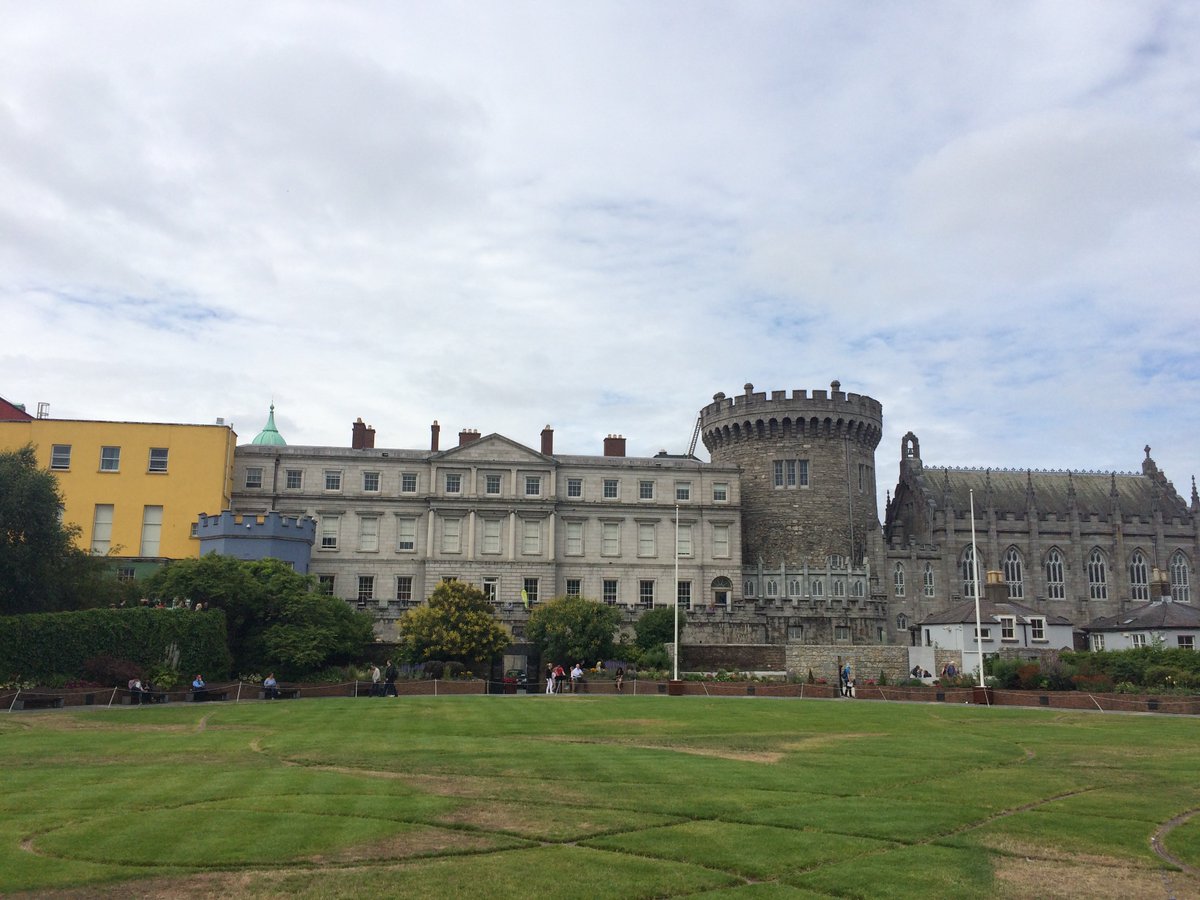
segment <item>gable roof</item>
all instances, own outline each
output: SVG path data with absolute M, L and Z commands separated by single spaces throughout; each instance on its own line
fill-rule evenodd
M 980 620 L 996 624 L 1001 616 L 1013 616 L 1020 624 L 1027 624 L 1031 618 L 1043 618 L 1047 625 L 1059 625 L 1072 626 L 1071 620 L 1061 616 L 1049 613 L 1043 613 L 1014 601 L 992 601 L 985 598 L 980 600 Z M 942 612 L 931 615 L 920 622 L 919 626 L 930 625 L 968 624 L 973 626 L 976 620 L 974 601 L 966 601 L 950 607 Z
M 554 457 L 545 455 L 498 433 L 491 433 L 464 444 L 431 453 L 428 457 L 432 460 L 445 461 L 516 463 L 554 464 Z
M 1163 629 L 1200 628 L 1200 610 L 1188 604 L 1163 600 L 1141 604 L 1115 616 L 1099 617 L 1086 625 L 1085 631 L 1133 631 L 1147 629 Z
M 0 396 L 0 421 L 31 421 L 34 417 L 27 412 L 23 407 L 11 403 Z

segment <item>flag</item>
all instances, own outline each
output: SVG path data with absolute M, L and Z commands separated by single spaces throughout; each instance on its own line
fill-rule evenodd
M 526 589 L 522 589 L 521 594 L 521 599 L 525 609 L 529 609 L 529 598 L 528 593 Z

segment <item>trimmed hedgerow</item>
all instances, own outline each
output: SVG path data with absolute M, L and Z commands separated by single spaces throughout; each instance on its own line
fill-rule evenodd
M 83 676 L 86 662 L 102 656 L 126 660 L 146 669 L 162 664 L 170 652 L 178 650 L 178 669 L 184 673 L 202 672 L 210 679 L 227 677 L 230 665 L 225 618 L 220 609 L 197 612 L 175 609 L 134 608 L 130 609 L 105 609 L 0 617 L 0 680 L 40 681 L 57 676 Z

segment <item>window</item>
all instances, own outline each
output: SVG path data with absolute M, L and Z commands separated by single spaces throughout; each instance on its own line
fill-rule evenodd
M 541 553 L 541 520 L 523 520 L 522 553 L 526 555 L 535 555 Z
M 338 540 L 340 525 L 340 516 L 332 515 L 334 516 L 322 516 L 320 520 L 321 535 L 320 540 L 320 548 L 323 550 L 336 550 L 338 547 Z
M 339 470 L 324 470 L 324 490 L 332 492 L 341 491 L 342 487 L 341 481 L 343 473 Z
M 529 604 L 537 604 L 539 596 L 538 592 L 539 584 L 539 579 L 535 577 L 531 578 L 528 577 L 523 579 L 523 597 L 527 599 Z
M 525 476 L 525 496 L 540 496 L 541 492 L 541 476 Z
M 1008 592 L 1009 599 L 1023 599 L 1023 561 L 1019 550 L 1015 547 L 1010 547 L 1006 552 L 1003 563 L 1003 573 Z
M 416 547 L 416 542 L 417 520 L 411 517 L 398 517 L 396 521 L 397 523 L 397 551 L 415 551 Z
M 116 580 L 120 583 L 131 583 L 135 581 L 135 569 L 132 567 L 123 566 L 117 568 L 116 575 Z
M 677 502 L 688 502 L 691 498 L 691 482 L 676 482 L 675 491 L 675 498 Z
M 486 600 L 491 603 L 495 604 L 498 600 L 498 587 L 499 579 L 494 576 L 485 576 L 482 582 L 482 591 Z
M 1045 623 L 1045 619 L 1038 617 L 1031 617 L 1029 621 L 1030 629 L 1030 637 L 1031 641 L 1041 642 L 1046 640 Z
M 639 499 L 644 500 L 654 500 L 654 481 L 650 480 L 643 480 L 639 482 Z
M 374 595 L 374 576 L 370 575 L 359 575 L 357 579 L 357 600 L 361 603 L 373 599 Z
M 1195 650 L 1194 635 L 1177 635 L 1177 642 L 1179 649 Z
M 1142 648 L 1147 646 L 1147 637 L 1145 633 L 1134 632 L 1129 635 L 1132 648 Z
M 100 471 L 119 471 L 120 455 L 120 447 L 101 447 Z
M 581 579 L 577 578 L 567 578 L 565 582 L 565 594 L 568 596 L 581 596 Z
M 603 499 L 617 499 L 619 485 L 617 479 L 603 479 Z
M 285 472 L 285 488 L 291 490 L 298 490 L 302 489 L 303 483 L 303 470 L 297 469 L 287 469 Z
M 935 594 L 935 578 L 933 564 L 927 561 L 924 566 L 924 574 L 923 578 L 924 594 L 927 597 L 933 597 Z
M 773 465 L 774 487 L 790 489 L 798 487 L 807 487 L 809 483 L 809 477 L 808 460 L 787 459 L 774 461 Z
M 655 526 L 653 523 L 639 523 L 638 528 L 638 557 L 653 557 L 657 555 L 656 543 Z
M 379 492 L 380 488 L 380 472 L 362 472 L 363 483 L 362 490 L 365 492 Z
M 579 521 L 568 521 L 566 524 L 566 554 L 572 556 L 583 555 L 583 531 L 584 523 Z
M 1089 555 L 1087 566 L 1089 585 L 1089 598 L 1095 600 L 1102 600 L 1107 599 L 1106 564 L 1104 555 L 1099 548 L 1094 548 Z
M 654 590 L 655 584 L 653 580 L 639 580 L 639 602 L 642 607 L 652 607 L 654 602 Z
M 449 494 L 456 494 L 461 493 L 461 489 L 462 475 L 458 473 L 447 473 L 445 476 L 445 492 Z
M 483 553 L 491 555 L 499 554 L 501 550 L 502 520 L 498 519 L 483 519 L 483 545 L 482 549 Z
M 863 581 L 856 579 L 852 584 L 852 596 L 861 598 L 865 596 L 865 585 Z
M 1045 570 L 1047 585 L 1047 595 L 1049 599 L 1065 599 L 1064 565 L 1062 553 L 1056 548 L 1052 548 L 1047 554 L 1045 560 Z
M 729 558 L 730 554 L 730 526 L 725 524 L 715 524 L 713 527 L 713 556 L 716 558 Z
M 402 473 L 401 478 L 401 493 L 415 493 L 417 490 L 417 477 L 416 473 Z
M 842 642 L 848 642 L 850 639 L 850 631 L 849 626 L 843 625 L 835 625 L 834 632 L 835 641 Z
M 778 580 L 772 578 L 766 581 L 765 590 L 765 595 L 770 598 L 778 597 L 779 591 L 779 585 Z
M 159 556 L 163 518 L 163 506 L 144 506 L 140 551 L 140 557 L 155 557 Z
M 335 575 L 329 574 L 322 574 L 317 576 L 318 582 L 318 592 L 324 595 L 333 596 L 335 584 Z
M 789 580 L 788 585 L 788 596 L 794 597 L 802 595 L 802 587 L 800 579 L 794 578 Z
M 975 597 L 975 589 L 976 579 L 974 549 L 969 544 L 964 550 L 961 559 L 962 595 L 970 600 Z
M 677 551 L 680 557 L 690 557 L 693 555 L 692 534 L 692 524 L 679 524 L 677 532 Z
M 602 600 L 607 604 L 612 605 L 618 603 L 618 581 L 615 579 L 604 579 L 602 583 Z
M 498 474 L 487 474 L 485 477 L 485 493 L 489 495 L 499 495 L 501 492 L 501 476 Z
M 827 563 L 830 569 L 842 569 L 846 568 L 846 557 L 840 554 L 832 554 L 827 557 Z
M 990 632 L 990 628 L 973 629 L 972 630 L 975 636 L 976 642 L 983 641 L 991 641 Z
M 831 595 L 835 597 L 844 597 L 846 592 L 845 589 L 845 581 L 841 578 L 837 578 L 831 580 Z
M 570 498 L 581 498 L 583 494 L 583 482 L 581 478 L 568 478 L 567 483 L 567 496 Z
M 692 597 L 692 585 L 690 581 L 679 581 L 677 588 L 677 605 L 683 609 L 690 609 Z
M 97 504 L 95 507 L 93 523 L 91 552 L 95 555 L 106 555 L 110 550 L 114 511 L 114 506 L 110 504 Z
M 897 597 L 905 597 L 905 573 L 903 564 L 896 561 L 894 569 L 894 592 Z
M 861 494 L 872 489 L 873 477 L 872 467 L 865 464 L 859 464 L 858 469 L 858 489 Z
M 794 619 L 789 621 L 787 637 L 789 641 L 803 642 L 803 625 L 800 619 Z
M 743 585 L 743 593 L 744 597 L 754 597 L 756 585 L 754 579 L 745 579 Z
M 71 449 L 71 445 L 53 444 L 51 450 L 51 457 L 50 468 L 54 470 L 65 470 L 70 468 Z
M 1101 633 L 1094 633 L 1089 636 L 1090 644 L 1091 651 L 1103 651 L 1105 648 L 1105 636 Z
M 379 548 L 379 518 L 375 516 L 364 516 L 359 518 L 359 550 L 363 552 L 377 552 Z
M 1129 569 L 1131 599 L 1145 601 L 1150 599 L 1147 564 L 1144 556 L 1140 550 L 1135 550 L 1131 557 Z
M 616 556 L 620 555 L 620 527 L 619 523 L 613 522 L 605 522 L 601 524 L 602 532 L 602 545 L 601 552 L 603 556 Z
M 728 502 L 728 483 L 714 483 L 713 486 L 712 498 L 714 502 Z
M 999 619 L 1001 631 L 1001 641 L 1016 641 L 1015 626 L 1015 617 L 1009 616 L 1000 616 Z
M 168 448 L 151 448 L 149 452 L 148 471 L 154 473 L 164 473 L 168 471 Z
M 442 553 L 457 553 L 461 552 L 461 532 L 462 520 L 454 518 L 452 519 L 444 519 L 442 523 Z
M 813 579 L 810 586 L 810 592 L 812 597 L 817 598 L 823 597 L 824 592 L 823 589 L 823 581 L 819 579 Z
M 1172 599 L 1177 602 L 1190 602 L 1189 568 L 1187 558 L 1181 551 L 1177 551 L 1170 559 L 1169 568 Z
M 800 487 L 805 487 L 809 486 L 809 464 L 808 460 L 797 460 L 798 478 L 798 483 Z
M 403 602 L 411 602 L 413 598 L 413 580 L 412 576 L 397 576 L 396 581 L 396 600 Z
M 262 487 L 263 468 L 259 467 L 247 467 L 245 474 L 245 488 L 250 489 L 257 489 Z

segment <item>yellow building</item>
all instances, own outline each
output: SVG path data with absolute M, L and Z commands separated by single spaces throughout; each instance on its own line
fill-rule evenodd
M 227 509 L 230 505 L 236 435 L 229 426 L 44 419 L 0 420 L 0 450 L 15 450 L 32 443 L 40 466 L 56 474 L 64 500 L 64 523 L 79 526 L 78 545 L 94 554 L 129 559 L 157 560 L 199 557 L 199 541 L 192 531 L 200 513 Z

